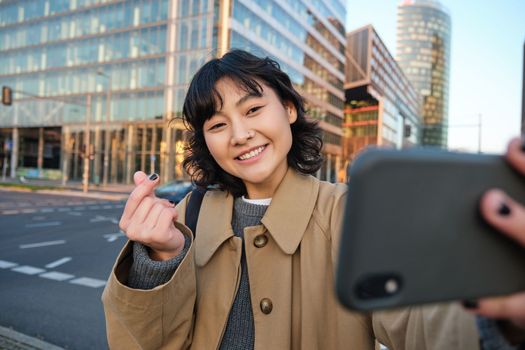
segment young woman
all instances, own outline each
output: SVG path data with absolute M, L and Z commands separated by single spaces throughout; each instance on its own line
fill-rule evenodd
M 334 294 L 334 267 L 347 185 L 322 182 L 311 176 L 320 168 L 322 143 L 318 125 L 306 119 L 303 101 L 277 63 L 269 58 L 259 58 L 243 51 L 235 50 L 205 64 L 192 79 L 184 104 L 183 117 L 191 132 L 189 155 L 184 164 L 195 183 L 203 186 L 214 185 L 203 200 L 195 236 L 184 224 L 187 197 L 175 208 L 167 201 L 156 198 L 153 191 L 158 182 L 158 175 L 135 174 L 136 189 L 131 193 L 119 225 L 130 240 L 118 258 L 103 295 L 110 348 L 118 349 L 374 349 L 376 338 L 391 349 L 478 349 L 479 337 L 474 317 L 456 305 L 429 306 L 370 314 L 351 313 L 339 305 Z

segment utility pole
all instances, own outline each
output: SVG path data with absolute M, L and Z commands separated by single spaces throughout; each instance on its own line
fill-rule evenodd
M 109 75 L 102 72 L 103 71 L 98 71 L 97 74 L 104 77 L 108 78 L 106 109 L 106 128 L 105 132 L 104 153 L 103 172 L 103 176 L 102 185 L 106 187 L 108 183 L 109 167 L 109 156 L 110 144 L 111 140 L 110 135 L 111 132 L 109 127 L 110 119 L 111 103 L 112 83 L 111 72 Z
M 482 135 L 482 115 L 480 112 L 478 115 L 478 153 L 482 154 L 481 153 Z
M 87 95 L 86 110 L 86 125 L 84 133 L 84 144 L 85 148 L 84 157 L 84 162 L 83 183 L 83 192 L 86 193 L 88 192 L 89 178 L 90 153 L 90 124 L 91 102 L 91 95 L 89 94 Z
M 476 127 L 478 130 L 478 153 L 482 153 L 482 114 L 478 112 L 478 123 L 474 124 L 466 124 L 448 125 L 448 128 L 471 128 Z

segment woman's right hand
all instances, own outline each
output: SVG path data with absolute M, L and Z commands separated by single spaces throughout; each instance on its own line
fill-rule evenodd
M 137 171 L 134 175 L 134 180 L 136 187 L 131 193 L 128 199 L 121 218 L 119 224 L 120 229 L 125 233 L 130 240 L 138 242 L 150 248 L 149 255 L 152 260 L 168 260 L 180 254 L 184 246 L 185 240 L 184 236 L 181 231 L 176 228 L 174 224 L 178 217 L 178 215 L 174 205 L 167 200 L 158 198 L 154 195 L 154 189 L 158 183 L 159 179 L 157 174 L 153 174 L 148 177 L 143 171 Z

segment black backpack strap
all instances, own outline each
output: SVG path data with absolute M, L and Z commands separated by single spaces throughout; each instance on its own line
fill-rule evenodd
M 193 233 L 195 239 L 196 235 L 196 227 L 203 198 L 207 190 L 206 188 L 197 187 L 192 191 L 185 213 L 185 222 L 186 226 L 190 228 Z

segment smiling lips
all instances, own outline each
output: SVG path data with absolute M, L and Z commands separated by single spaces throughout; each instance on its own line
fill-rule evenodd
M 247 160 L 256 156 L 260 154 L 266 147 L 266 145 L 263 145 L 251 151 L 241 155 L 236 158 L 242 160 Z

